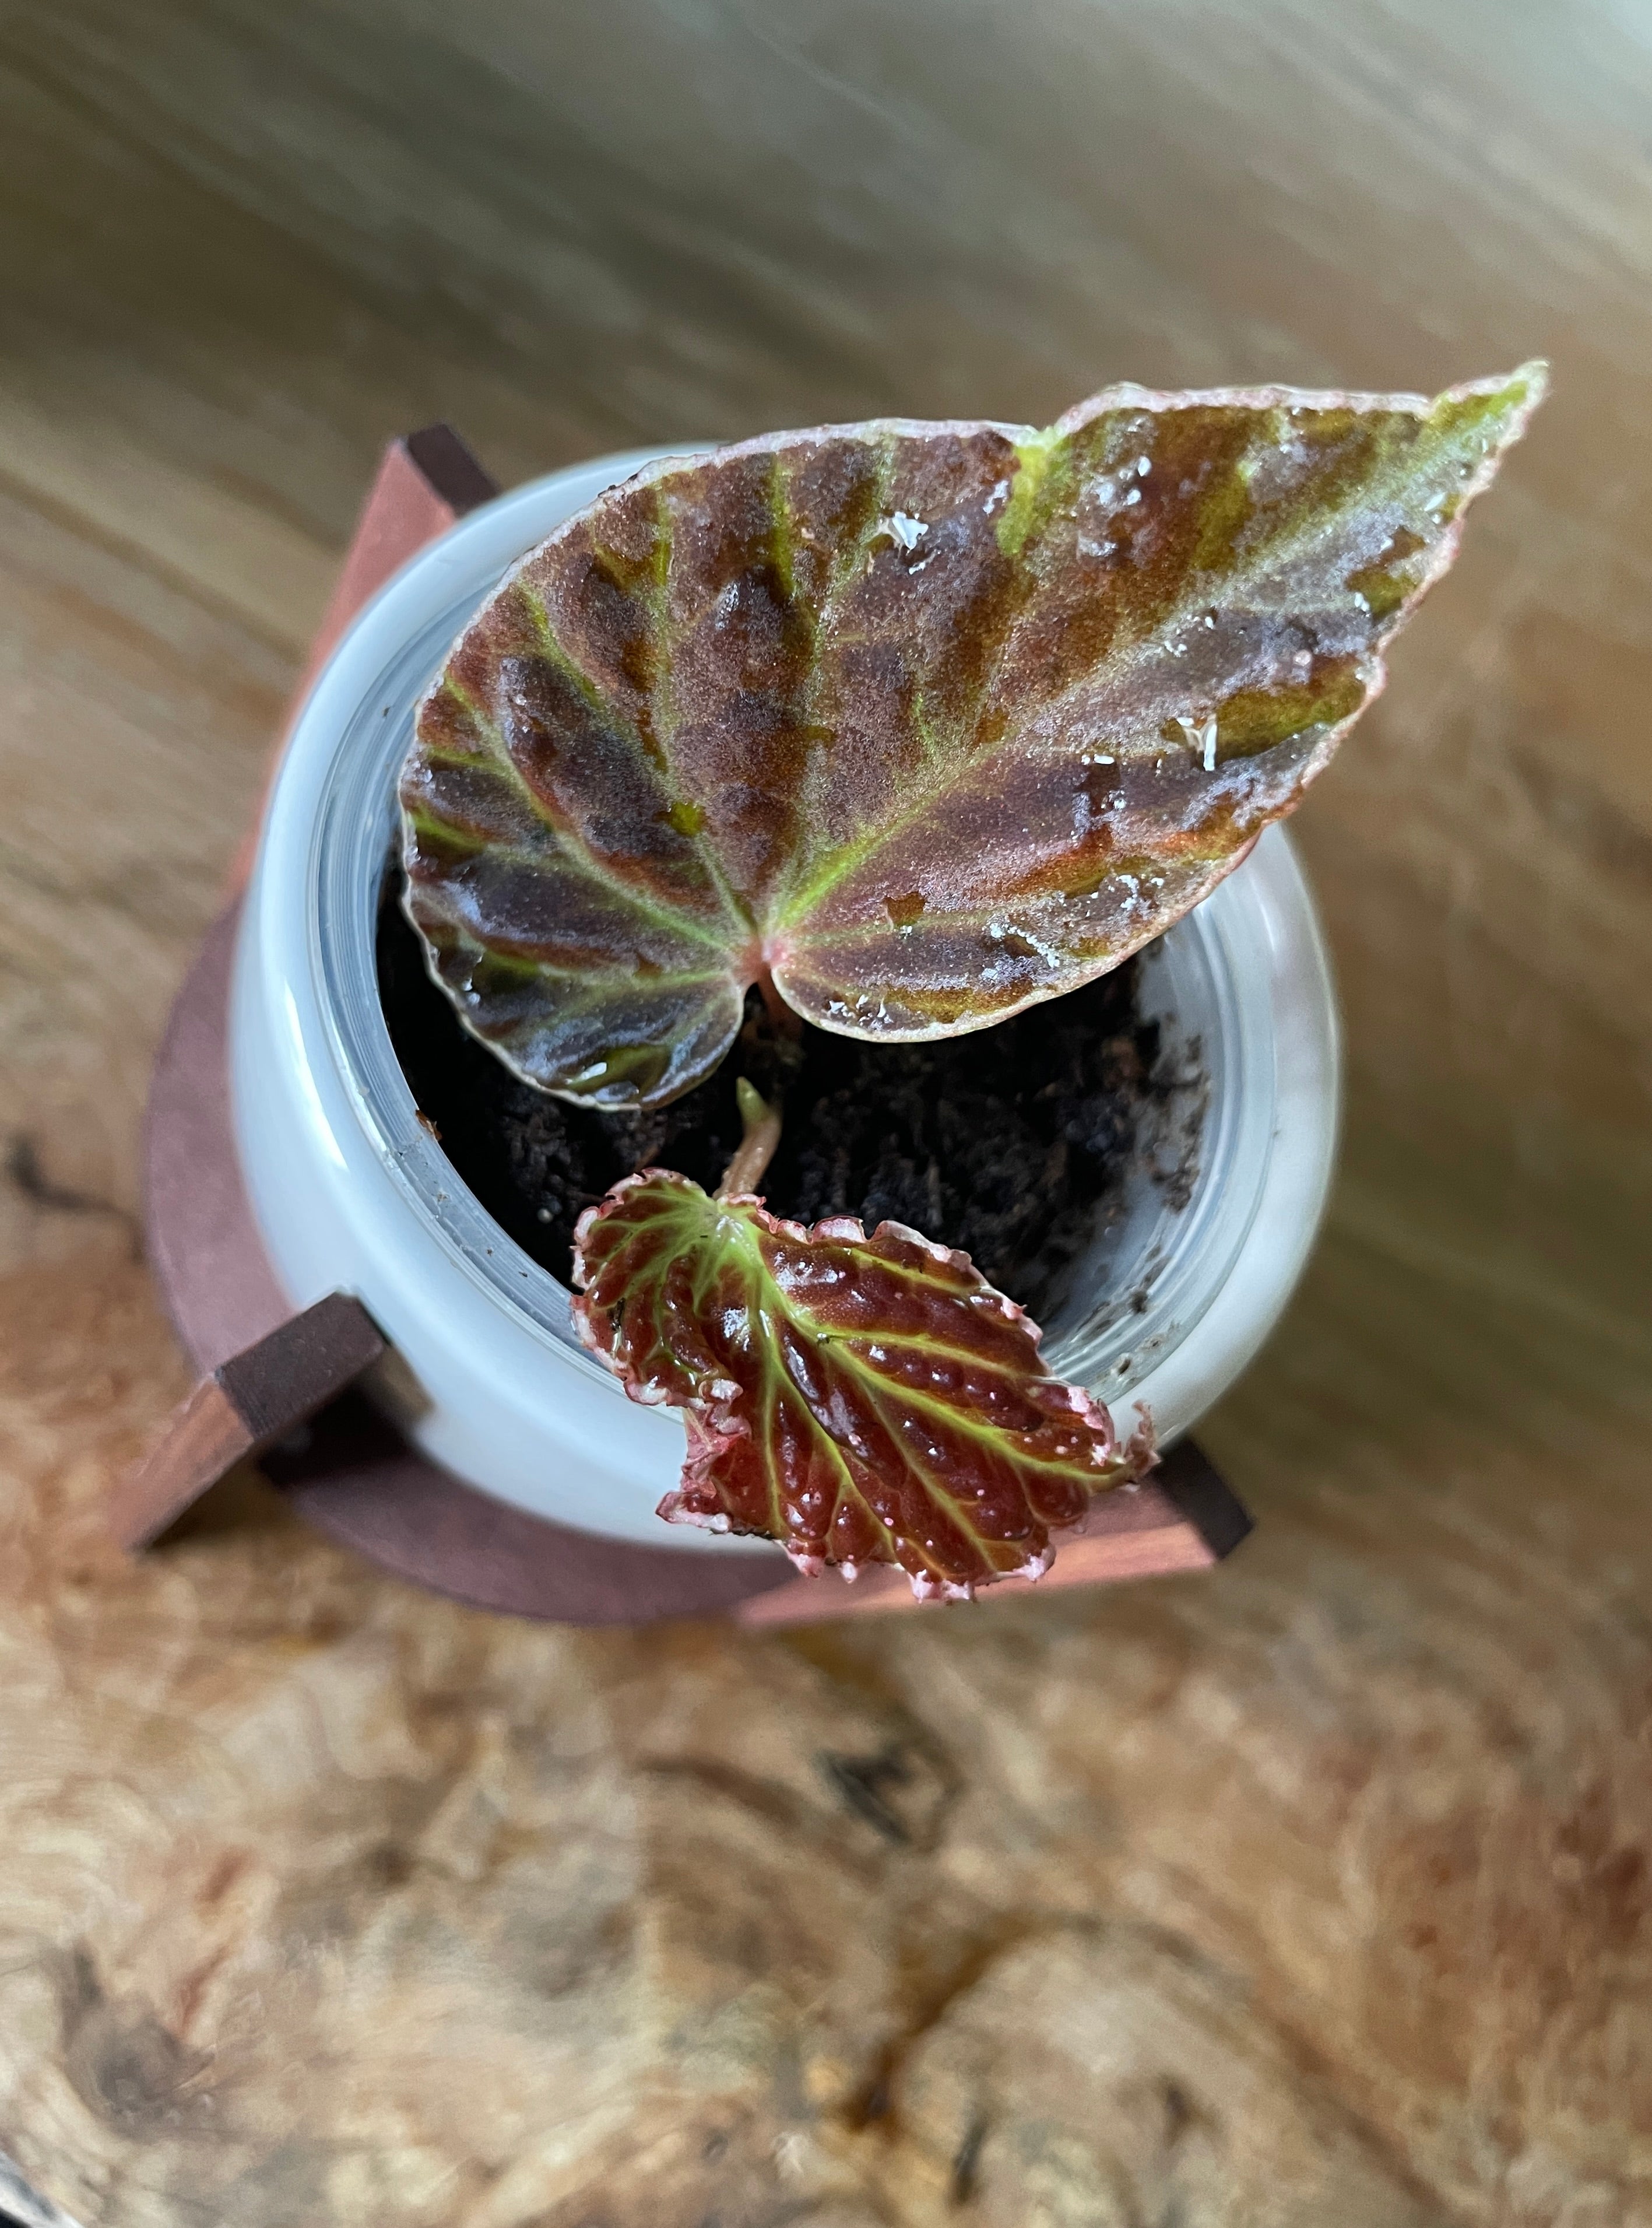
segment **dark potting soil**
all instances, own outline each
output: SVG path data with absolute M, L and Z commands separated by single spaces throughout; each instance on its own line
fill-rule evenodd
M 783 1137 L 762 1188 L 770 1210 L 807 1223 L 836 1213 L 902 1222 L 969 1254 L 986 1278 L 1043 1320 L 1060 1299 L 1068 1267 L 1119 1199 L 1146 1115 L 1177 1086 L 1162 1071 L 1158 1027 L 1141 1015 L 1136 961 L 1088 985 L 984 1031 L 929 1043 L 877 1046 L 807 1027 L 785 1083 Z M 419 943 L 400 910 L 392 877 L 380 911 L 377 958 L 380 993 L 392 1043 L 419 1108 L 462 1181 L 514 1240 L 560 1281 L 571 1281 L 572 1232 L 579 1215 L 622 1175 L 651 1164 L 673 1168 L 715 1190 L 742 1134 L 734 1084 L 743 1072 L 768 1098 L 780 1082 L 781 1055 L 754 990 L 741 1040 L 714 1075 L 669 1106 L 653 1113 L 604 1115 L 524 1085 L 467 1031 L 425 970 Z

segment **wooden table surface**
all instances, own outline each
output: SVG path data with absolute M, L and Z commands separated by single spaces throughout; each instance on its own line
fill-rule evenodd
M 303 2228 L 1608 2228 L 1652 2221 L 1652 1550 L 1648 1513 L 1652 1046 L 1652 325 L 1649 17 L 1621 0 L 28 0 L 0 14 L 0 2148 L 88 2225 Z M 135 1171 L 147 1063 L 258 791 L 265 752 L 381 443 L 445 415 L 505 482 L 611 446 L 885 412 L 1041 418 L 1113 378 L 1432 386 L 1549 354 L 1555 394 L 1398 657 L 1392 688 L 1296 823 L 1328 919 L 1349 1025 L 1347 1138 L 1324 1245 L 1284 1328 L 1207 1430 L 1260 1528 L 1215 1576 L 763 1638 L 710 1626 L 588 1633 L 518 1625 L 424 1599 L 299 1531 L 257 1482 L 232 1486 L 178 1545 L 126 1569 L 99 1541 L 99 1497 L 184 1382 L 137 1249 Z

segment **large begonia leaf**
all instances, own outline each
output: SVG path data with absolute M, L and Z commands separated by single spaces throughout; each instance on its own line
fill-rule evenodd
M 660 1505 L 667 1520 L 775 1538 L 806 1572 L 898 1563 L 921 1597 L 961 1597 L 1003 1575 L 1040 1576 L 1053 1557 L 1050 1533 L 1081 1523 L 1095 1493 L 1141 1476 L 1153 1460 L 1145 1430 L 1121 1445 L 1107 1411 L 1088 1394 L 1055 1378 L 1038 1355 L 1038 1328 L 977 1273 L 968 1259 L 890 1221 L 867 1236 L 858 1221 L 838 1217 L 809 1228 L 771 1216 L 754 1197 L 711 1198 L 686 1177 L 655 1169 L 624 1180 L 582 1219 L 577 1239 L 575 1317 L 584 1341 L 617 1372 L 632 1398 L 682 1410 L 690 1442 L 680 1486 Z
M 1091 979 L 1161 932 L 1236 864 L 1265 824 L 1292 810 L 1384 678 L 1383 648 L 1454 554 L 1464 510 L 1541 395 L 1540 365 L 1424 398 L 1270 390 L 1168 394 L 1116 387 L 1079 406 L 1045 432 L 992 424 L 887 422 L 776 435 L 642 471 L 566 524 L 516 567 L 464 634 L 424 704 L 402 784 L 410 912 L 465 1022 L 529 1081 L 604 1106 L 664 1103 L 710 1072 L 737 1032 L 746 987 L 765 977 L 808 1021 L 853 1036 L 909 1040 L 979 1027 Z

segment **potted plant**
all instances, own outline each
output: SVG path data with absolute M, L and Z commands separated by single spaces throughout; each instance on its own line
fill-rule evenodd
M 1279 829 L 1382 681 L 1386 644 L 1455 553 L 1464 513 L 1541 394 L 1539 367 L 1438 397 L 1107 390 L 1048 429 L 895 422 L 774 436 L 695 458 L 614 458 L 501 498 L 416 560 L 363 616 L 319 682 L 290 744 L 253 869 L 231 1016 L 237 1140 L 260 1230 L 292 1298 L 358 1290 L 422 1387 L 415 1431 L 427 1453 L 503 1497 L 616 1537 L 659 1536 L 652 1511 L 718 1534 L 724 1552 L 777 1540 L 807 1570 L 898 1561 L 921 1593 L 961 1594 L 1005 1573 L 1036 1574 L 1097 1491 L 1129 1483 L 1234 1375 L 1284 1304 L 1322 1204 L 1335 1125 L 1334 1011 L 1310 905 Z M 482 1077 L 511 1095 L 487 1149 L 538 1161 L 544 1244 L 455 1174 Z M 386 962 L 386 852 L 396 836 L 426 1007 L 414 1035 Z M 967 1227 L 1011 1264 L 999 1290 L 955 1242 Z M 903 1207 L 868 1233 L 857 1210 L 882 1190 Z M 1022 1298 L 1054 1308 L 1048 1360 Z M 998 1164 L 962 1169 L 990 1132 Z

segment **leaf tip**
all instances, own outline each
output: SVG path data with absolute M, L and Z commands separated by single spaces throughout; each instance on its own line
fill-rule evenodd
M 1551 382 L 1551 368 L 1547 358 L 1534 357 L 1494 384 L 1496 399 L 1505 406 L 1492 447 L 1496 456 L 1523 437 L 1535 412 L 1547 398 Z
M 1505 451 L 1523 437 L 1532 417 L 1548 393 L 1551 369 L 1547 359 L 1535 356 L 1508 373 L 1466 381 L 1446 389 L 1432 404 L 1430 414 L 1436 420 L 1467 421 L 1477 429 L 1484 449 L 1483 477 L 1489 477 L 1499 464 Z

